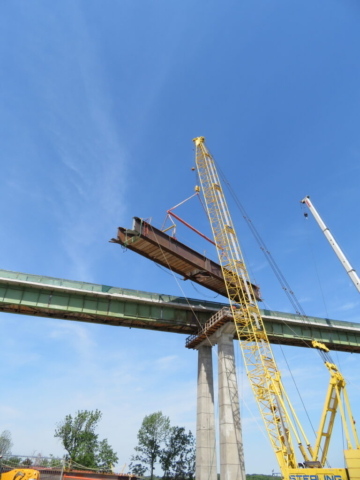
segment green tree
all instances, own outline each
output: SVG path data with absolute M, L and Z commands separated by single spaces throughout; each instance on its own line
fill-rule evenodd
M 6 459 L 7 466 L 8 465 L 15 468 L 16 467 L 20 467 L 21 463 L 21 457 L 11 456 Z
M 67 452 L 70 459 L 85 466 L 95 468 L 95 457 L 94 453 L 98 439 L 98 435 L 94 432 L 102 415 L 99 410 L 91 411 L 83 410 L 85 411 L 78 411 L 74 419 L 71 414 L 66 416 L 64 421 L 58 424 L 56 431 L 54 436 L 60 438 L 64 447 Z
M 42 466 L 40 467 L 58 468 L 62 468 L 63 463 L 62 459 L 51 454 L 47 457 L 43 457 L 42 454 L 38 454 L 35 465 Z
M 153 480 L 154 466 L 161 452 L 161 447 L 169 434 L 170 428 L 170 420 L 159 411 L 144 417 L 142 424 L 137 436 L 138 440 L 138 445 L 135 449 L 136 454 L 132 456 L 129 467 L 133 473 L 140 476 L 144 475 L 146 471 L 150 470 L 150 480 Z
M 6 430 L 1 433 L 0 438 L 0 455 L 4 456 L 6 455 L 10 455 L 11 453 L 11 449 L 13 445 L 10 431 Z
M 190 430 L 187 434 L 183 427 L 172 427 L 168 436 L 165 442 L 165 446 L 160 453 L 160 463 L 164 473 L 163 479 L 169 479 L 171 478 L 192 480 L 194 478 L 195 468 L 195 440 L 193 435 Z
M 195 477 L 196 455 L 196 440 L 194 436 L 190 430 L 187 435 L 185 433 L 185 440 L 183 449 L 180 453 L 178 461 L 176 463 L 177 467 L 175 471 L 175 478 L 184 478 L 189 480 L 193 480 Z
M 67 415 L 63 421 L 58 424 L 54 436 L 61 439 L 63 445 L 68 454 L 68 458 L 77 463 L 83 466 L 96 469 L 100 469 L 108 471 L 111 470 L 111 465 L 118 462 L 118 457 L 109 445 L 105 439 L 99 442 L 98 436 L 95 432 L 97 426 L 103 414 L 99 410 L 91 411 L 83 410 L 85 411 L 78 411 L 74 417 Z
M 246 480 L 274 480 L 274 476 L 276 478 L 278 477 L 276 475 L 272 476 L 274 475 L 256 474 L 246 474 Z
M 48 459 L 46 458 L 45 458 L 38 456 L 37 462 L 37 466 L 38 465 L 42 467 L 50 467 L 50 463 Z
M 135 463 L 140 461 L 134 459 L 137 457 L 137 455 L 133 456 L 132 455 L 132 460 L 129 466 L 129 470 L 130 470 L 132 474 L 136 475 L 138 477 L 144 477 L 146 472 L 149 469 L 142 463 Z
M 107 439 L 103 439 L 105 440 L 100 441 L 98 445 L 97 454 L 97 467 L 101 470 L 105 472 L 111 471 L 111 467 L 118 462 L 118 457 L 108 443 Z
M 63 465 L 63 459 L 59 457 L 55 457 L 54 455 L 50 454 L 48 459 L 49 465 L 52 468 L 61 468 Z

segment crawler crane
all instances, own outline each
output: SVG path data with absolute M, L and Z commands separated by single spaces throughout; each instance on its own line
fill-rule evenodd
M 310 444 L 290 402 L 282 383 L 281 376 L 276 364 L 250 280 L 213 158 L 206 147 L 204 137 L 194 138 L 196 165 L 208 215 L 212 230 L 240 345 L 248 377 L 266 427 L 267 432 L 283 476 L 287 480 L 360 480 L 360 446 L 346 391 L 345 380 L 333 362 L 326 346 L 313 340 L 313 347 L 318 349 L 330 373 L 330 382 L 314 449 Z M 339 409 L 343 421 L 348 448 L 344 452 L 347 468 L 326 468 L 326 460 L 337 409 Z M 298 463 L 294 446 L 296 442 L 302 458 Z

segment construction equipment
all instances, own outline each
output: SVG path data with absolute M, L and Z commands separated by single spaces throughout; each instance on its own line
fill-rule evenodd
M 336 241 L 328 228 L 325 224 L 311 201 L 309 196 L 306 196 L 301 202 L 302 204 L 306 204 L 313 215 L 316 221 L 336 254 L 356 288 L 360 294 L 360 280 L 356 272 L 352 267 Z
M 40 474 L 38 470 L 31 469 L 27 468 L 20 468 L 10 469 L 11 467 L 7 468 L 3 466 L 3 457 L 4 456 L 0 455 L 0 480 L 40 480 Z
M 7 472 L 3 472 L 1 468 L 0 470 L 0 480 L 39 480 L 40 478 L 40 474 L 38 470 L 24 468 L 22 469 L 14 469 Z
M 281 380 L 281 375 L 277 367 L 260 312 L 222 188 L 214 160 L 205 145 L 205 137 L 198 137 L 193 140 L 195 144 L 195 160 L 207 212 L 210 222 L 224 279 L 234 321 L 248 377 L 266 427 L 267 432 L 283 476 L 287 480 L 354 480 L 360 478 L 360 446 L 346 391 L 345 381 L 337 368 L 331 360 L 328 349 L 317 341 L 312 344 L 321 353 L 331 377 L 314 450 L 310 444 L 291 404 Z M 346 434 L 348 449 L 344 452 L 348 468 L 326 468 L 327 453 L 337 409 L 340 410 Z M 297 461 L 294 445 L 295 441 L 300 451 L 303 461 Z M 340 397 L 343 392 L 345 405 Z
M 1 480 L 38 480 L 40 479 L 40 475 L 39 471 L 31 469 L 15 469 L 5 473 L 1 473 Z

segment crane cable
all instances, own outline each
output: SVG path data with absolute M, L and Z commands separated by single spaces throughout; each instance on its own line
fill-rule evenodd
M 291 288 L 279 267 L 256 228 L 247 214 L 245 209 L 241 203 L 225 175 L 215 160 L 213 156 L 211 157 L 215 164 L 222 180 L 227 187 L 236 205 L 249 227 L 265 257 L 270 265 L 274 273 L 295 311 L 303 320 L 308 326 L 311 333 L 311 336 L 314 340 L 313 330 L 309 320 L 295 294 Z M 321 348 L 315 348 L 325 364 L 327 362 L 334 363 L 328 350 L 326 351 Z M 289 371 L 292 377 L 311 426 L 315 434 L 313 426 L 292 373 L 288 364 Z M 314 344 L 310 345 L 304 341 L 309 346 L 316 347 Z M 286 363 L 288 363 L 282 350 Z M 326 312 L 327 311 L 326 304 L 325 305 Z M 324 302 L 325 304 L 324 295 L 323 297 Z M 325 462 L 329 465 L 328 461 Z M 197 175 L 199 177 L 198 172 Z
M 304 204 L 301 204 L 300 206 L 302 213 L 303 211 L 306 226 L 305 229 L 308 243 L 310 252 L 317 278 L 321 295 L 323 302 L 326 315 L 327 318 L 329 318 L 329 315 L 324 293 L 321 280 L 320 277 L 316 259 L 308 225 L 308 214 L 303 210 L 305 209 Z M 337 350 L 335 350 L 338 363 L 341 370 L 340 360 L 339 355 Z
M 283 350 L 282 346 L 279 342 L 279 346 L 285 361 L 290 374 L 298 394 L 304 409 L 306 415 L 313 431 L 315 438 L 317 433 L 310 418 L 309 414 L 304 403 L 303 399 L 301 395 L 297 384 L 293 375 L 292 371 L 285 354 Z M 332 468 L 327 458 L 326 459 L 326 463 L 328 468 Z M 323 450 L 321 446 L 320 447 L 320 451 L 322 452 Z
M 220 174 L 221 179 L 227 187 L 235 203 L 249 227 L 265 257 L 270 265 L 283 290 L 286 294 L 296 313 L 301 316 L 304 322 L 308 324 L 310 330 L 312 333 L 312 329 L 307 316 L 295 294 L 286 279 L 258 231 L 248 215 L 245 209 L 236 194 L 230 183 L 227 179 L 224 173 L 214 158 L 212 157 Z M 316 437 L 316 433 L 311 421 L 303 400 L 299 389 L 293 376 L 288 362 L 286 361 L 287 365 L 306 414 L 310 423 L 312 429 Z M 326 361 L 333 362 L 329 353 L 315 348 L 325 364 Z M 313 346 L 304 341 L 307 346 Z M 282 352 L 285 358 L 283 350 Z
M 194 309 L 180 284 L 180 283 L 169 263 L 168 259 L 165 254 L 162 247 L 157 238 L 157 236 L 151 224 L 149 226 L 153 233 L 156 240 L 158 246 L 166 263 L 174 278 L 187 303 L 201 329 L 202 325 Z M 210 468 L 208 476 L 208 480 L 210 480 L 211 476 L 211 470 L 214 465 L 216 466 L 216 446 L 212 452 L 211 459 Z M 211 347 L 215 346 L 214 345 L 205 331 L 206 339 Z M 216 407 L 214 400 L 214 411 Z M 217 351 L 216 356 L 218 357 Z
M 310 332 L 312 332 L 312 327 L 305 312 L 295 294 L 291 288 L 280 268 L 273 257 L 271 253 L 268 249 L 263 239 L 256 228 L 236 194 L 221 168 L 213 157 L 212 157 L 220 174 L 221 179 L 227 187 L 237 207 L 238 208 L 254 236 L 260 248 L 268 262 L 280 284 L 287 296 L 295 311 L 309 327 Z M 334 363 L 329 352 L 325 352 L 316 348 L 315 349 L 318 353 L 324 362 L 328 361 Z M 309 347 L 314 348 L 313 345 L 309 345 L 305 340 L 304 343 Z
M 285 292 L 295 311 L 295 312 L 306 320 L 307 316 L 296 296 L 287 281 L 271 253 L 268 249 L 263 239 L 256 228 L 236 194 L 230 183 L 216 161 L 214 160 L 221 177 L 223 181 L 226 185 L 238 208 L 249 227 L 265 257 L 269 263 L 282 288 Z
M 194 309 L 186 295 L 179 282 L 179 280 L 176 276 L 175 273 L 171 267 L 167 258 L 157 238 L 157 236 L 151 224 L 148 224 L 154 235 L 159 248 L 165 261 L 177 284 L 193 314 L 201 329 L 202 325 L 198 318 Z M 240 397 L 243 401 L 247 409 L 257 425 L 262 434 L 266 437 L 265 433 L 258 423 L 257 419 L 249 407 L 245 400 L 243 394 L 238 391 L 240 393 Z M 209 342 L 210 346 L 214 346 L 213 345 L 207 333 L 205 333 L 207 341 Z M 213 464 L 215 452 L 212 452 L 212 456 L 211 463 Z M 237 381 L 238 379 L 238 374 L 236 373 Z M 234 361 L 236 364 L 236 360 L 234 357 Z M 216 351 L 216 357 L 218 354 Z M 210 472 L 209 477 L 210 479 Z
M 313 247 L 311 240 L 311 239 L 308 226 L 308 217 L 307 213 L 303 212 L 306 226 L 305 229 L 310 251 L 314 266 L 322 298 L 327 318 L 329 318 L 329 316 L 326 302 L 318 270 Z M 300 204 L 300 208 L 304 211 L 304 204 Z
M 319 273 L 313 246 L 309 230 L 308 223 L 308 214 L 304 210 L 304 204 L 301 204 L 300 208 L 303 213 L 306 226 L 305 229 L 308 243 L 316 274 L 324 306 L 325 312 L 328 319 L 329 317 L 328 310 L 325 298 Z M 344 431 L 344 422 L 341 416 L 341 427 L 342 439 L 343 451 L 345 450 Z M 337 364 L 338 363 L 341 369 L 339 353 L 336 349 Z M 345 463 L 345 456 L 344 458 L 344 465 Z M 343 391 L 342 394 L 343 397 Z

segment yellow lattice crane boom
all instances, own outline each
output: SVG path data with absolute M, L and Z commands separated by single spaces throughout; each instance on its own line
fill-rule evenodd
M 318 434 L 315 451 L 311 446 L 290 402 L 282 383 L 280 374 L 275 361 L 241 250 L 213 158 L 206 147 L 204 137 L 198 137 L 194 139 L 196 151 L 195 158 L 202 191 L 221 266 L 247 374 L 265 424 L 268 435 L 285 480 L 345 480 L 350 471 L 350 479 L 360 478 L 360 452 L 356 433 L 354 429 L 356 448 L 352 450 L 351 441 L 348 445 L 354 460 L 354 469 L 348 465 L 349 469 L 333 469 L 325 468 L 327 449 L 338 404 L 334 405 L 334 396 L 338 398 L 338 387 L 330 388 L 326 400 L 322 420 Z M 295 441 L 302 456 L 301 469 L 297 461 L 294 445 Z M 339 386 L 339 380 L 335 380 L 335 369 L 331 380 Z M 322 456 L 319 461 L 318 456 L 320 451 Z M 318 344 L 316 348 L 323 349 Z

